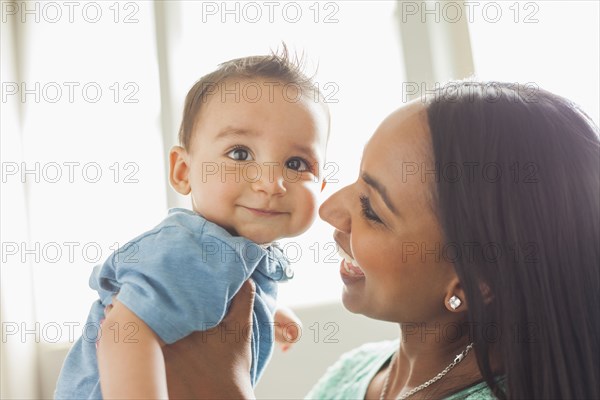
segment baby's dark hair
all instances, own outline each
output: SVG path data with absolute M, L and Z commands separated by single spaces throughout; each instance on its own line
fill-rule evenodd
M 269 55 L 243 57 L 221 63 L 216 70 L 200 78 L 188 92 L 184 106 L 182 122 L 179 131 L 179 144 L 189 151 L 195 124 L 202 106 L 220 85 L 233 78 L 244 79 L 255 78 L 272 79 L 284 85 L 293 85 L 300 95 L 295 101 L 302 96 L 310 95 L 313 101 L 322 103 L 329 120 L 329 111 L 321 91 L 313 81 L 313 77 L 306 76 L 302 70 L 304 63 L 303 58 L 295 54 L 291 56 L 284 43 L 281 51 L 274 51 Z M 329 127 L 328 125 L 327 140 L 329 135 Z

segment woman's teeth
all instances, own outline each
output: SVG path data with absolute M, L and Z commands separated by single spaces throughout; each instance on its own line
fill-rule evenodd
M 364 275 L 364 273 L 360 267 L 356 260 L 355 260 L 349 255 L 338 245 L 338 254 L 345 260 L 342 264 L 344 269 L 349 275 L 353 276 L 357 276 Z

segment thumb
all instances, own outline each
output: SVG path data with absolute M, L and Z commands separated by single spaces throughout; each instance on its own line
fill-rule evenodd
M 240 326 L 247 326 L 252 327 L 252 321 L 253 307 L 256 290 L 255 283 L 250 279 L 243 284 L 238 292 L 232 300 L 229 311 L 226 316 L 222 321 L 222 325 L 226 326 L 228 325 L 235 326 L 237 322 Z M 247 329 L 249 335 L 251 335 L 251 329 Z

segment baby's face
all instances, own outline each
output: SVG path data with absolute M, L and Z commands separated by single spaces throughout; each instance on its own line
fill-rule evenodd
M 297 236 L 307 230 L 315 218 L 326 144 L 328 120 L 322 104 L 315 102 L 307 92 L 296 102 L 298 91 L 295 86 L 287 86 L 287 93 L 283 85 L 259 79 L 229 81 L 219 86 L 222 90 L 210 95 L 199 114 L 188 154 L 189 176 L 194 210 L 209 220 L 228 230 L 231 234 L 243 236 L 258 243 L 267 243 L 281 238 Z

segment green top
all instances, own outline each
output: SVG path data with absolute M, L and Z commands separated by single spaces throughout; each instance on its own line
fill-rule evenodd
M 342 355 L 338 361 L 327 369 L 325 373 L 307 395 L 305 399 L 364 399 L 370 382 L 385 362 L 389 360 L 394 351 L 398 348 L 399 340 L 393 340 L 366 344 Z M 444 398 L 444 400 L 472 400 L 495 399 L 494 395 L 485 382 L 480 382 Z

